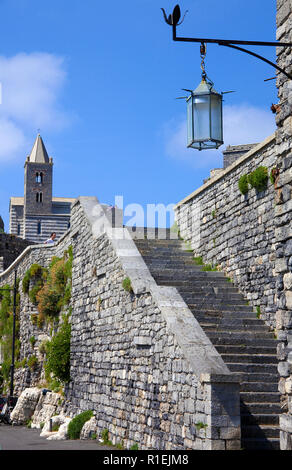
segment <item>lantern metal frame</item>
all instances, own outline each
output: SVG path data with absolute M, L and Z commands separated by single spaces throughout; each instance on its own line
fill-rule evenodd
M 244 52 L 257 58 L 272 66 L 282 73 L 288 78 L 292 80 L 292 75 L 288 73 L 281 67 L 262 56 L 254 52 L 238 46 L 240 45 L 257 46 L 267 46 L 282 47 L 286 48 L 288 47 L 292 47 L 292 42 L 278 42 L 250 41 L 224 39 L 220 39 L 179 37 L 177 37 L 176 30 L 177 26 L 183 22 L 185 15 L 180 23 L 181 13 L 179 5 L 176 5 L 174 8 L 173 13 L 167 17 L 165 11 L 162 7 L 161 10 L 163 11 L 164 19 L 168 25 L 172 26 L 173 38 L 174 41 L 185 42 L 191 42 L 205 44 L 210 43 L 214 43 L 223 46 L 229 47 L 239 51 Z
M 225 141 L 217 139 L 212 136 L 212 100 L 211 96 L 213 95 L 220 98 L 220 133 L 223 140 L 223 94 L 217 93 L 213 88 L 213 84 L 211 81 L 207 81 L 207 76 L 206 78 L 203 74 L 202 83 L 204 80 L 209 88 L 209 93 L 197 93 L 191 90 L 184 90 L 192 93 L 186 98 L 187 106 L 191 106 L 191 134 L 192 136 L 190 144 L 189 141 L 189 133 L 188 136 L 188 142 L 187 147 L 192 148 L 198 150 L 218 149 Z M 208 139 L 198 138 L 195 139 L 195 132 L 194 111 L 195 99 L 209 96 L 209 135 Z M 209 146 L 206 142 L 210 142 Z M 191 104 L 188 103 L 191 99 Z

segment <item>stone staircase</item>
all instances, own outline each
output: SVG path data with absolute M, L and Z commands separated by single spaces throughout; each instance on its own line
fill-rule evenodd
M 193 253 L 184 250 L 184 244 L 181 240 L 133 239 L 137 247 L 158 285 L 176 287 L 186 303 L 215 347 L 222 357 L 231 372 L 239 377 L 240 389 L 242 449 L 249 450 L 270 450 L 279 449 L 279 416 L 281 412 L 280 397 L 278 386 L 277 358 L 276 354 L 277 342 L 268 327 L 252 310 L 243 297 L 221 272 L 202 271 L 202 267 L 195 264 L 193 258 Z

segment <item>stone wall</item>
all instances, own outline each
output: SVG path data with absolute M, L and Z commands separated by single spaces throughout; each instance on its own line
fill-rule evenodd
M 36 263 L 48 268 L 53 256 L 62 257 L 64 252 L 69 246 L 71 241 L 70 236 L 68 231 L 57 245 L 34 245 L 28 246 L 12 264 L 2 273 L 0 273 L 0 286 L 8 284 L 12 287 L 14 284 L 14 274 L 17 270 L 17 277 L 20 282 L 19 295 L 20 293 L 20 335 L 21 343 L 20 356 L 19 361 L 34 355 L 38 358 L 38 364 L 35 370 L 30 370 L 29 368 L 21 369 L 15 369 L 15 393 L 17 396 L 27 387 L 35 385 L 40 380 L 43 358 L 38 349 L 43 340 L 49 339 L 50 335 L 51 326 L 47 325 L 44 329 L 39 329 L 31 320 L 31 315 L 38 315 L 37 307 L 31 302 L 28 296 L 23 293 L 22 288 L 22 280 L 26 272 L 32 264 Z M 30 338 L 34 337 L 36 341 L 34 345 L 31 344 Z
M 292 201 L 291 197 L 292 179 L 292 83 L 283 73 L 277 73 L 277 82 L 279 102 L 280 107 L 276 115 L 276 120 L 278 127 L 276 134 L 276 143 L 277 165 L 280 170 L 280 174 L 277 184 L 278 198 L 275 210 L 275 227 L 276 257 L 275 274 L 277 278 L 277 311 L 276 315 L 277 321 L 278 338 L 282 341 L 279 347 L 278 357 L 279 361 L 279 371 L 281 375 L 280 390 L 286 396 L 288 404 L 288 413 L 280 417 L 281 439 L 281 448 L 292 450 L 292 226 L 291 222 L 292 216 Z M 291 1 L 285 0 L 277 0 L 277 40 L 284 42 L 292 42 L 292 8 Z M 288 72 L 292 74 L 291 48 L 285 48 L 277 48 L 278 64 Z
M 279 390 L 286 401 L 288 412 L 280 417 L 281 450 L 292 450 L 292 223 L 292 152 L 292 82 L 283 74 L 277 71 L 277 83 L 279 102 L 275 108 L 277 129 L 275 135 L 253 149 L 225 170 L 222 174 L 210 180 L 202 187 L 176 206 L 176 215 L 182 236 L 191 243 L 195 253 L 203 256 L 204 261 L 219 265 L 234 282 L 254 307 L 259 306 L 264 320 L 274 329 L 279 341 L 278 352 L 278 370 L 280 375 Z M 247 197 L 240 196 L 236 187 L 240 175 L 259 165 L 276 168 L 279 172 L 274 185 L 262 193 L 251 192 Z M 277 0 L 277 40 L 284 42 L 292 42 L 292 5 L 290 0 Z M 291 47 L 285 48 L 277 47 L 277 63 L 288 73 L 292 74 Z
M 92 409 L 96 417 L 98 433 L 108 428 L 110 439 L 115 443 L 123 441 L 125 447 L 129 448 L 137 442 L 139 449 L 240 449 L 240 422 L 239 385 L 183 301 L 176 289 L 157 286 L 135 245 L 128 230 L 123 228 L 112 228 L 111 224 L 95 198 L 79 198 L 72 209 L 72 223 L 70 232 L 54 247 L 40 246 L 29 247 L 0 277 L 0 285 L 13 282 L 15 267 L 21 283 L 24 273 L 34 261 L 47 266 L 52 256 L 61 256 L 69 245 L 73 245 L 72 296 L 71 381 L 66 391 L 66 405 L 63 411 L 71 417 L 84 410 Z M 21 293 L 20 303 L 21 357 L 37 353 L 37 348 L 41 340 L 40 333 L 33 329 L 30 319 L 35 307 L 30 304 L 28 298 Z M 16 379 L 19 392 L 29 385 L 36 385 L 37 377 L 27 377 L 24 370 L 17 370 Z M 132 292 L 125 291 L 121 284 L 126 277 L 131 279 Z M 32 334 L 37 340 L 33 350 L 29 340 Z
M 108 226 L 104 234 L 101 229 L 97 202 L 92 198 L 82 199 L 72 207 L 72 233 L 74 257 L 72 295 L 72 338 L 71 342 L 72 366 L 72 379 L 67 396 L 70 403 L 70 413 L 75 413 L 88 409 L 95 409 L 99 432 L 107 428 L 114 443 L 123 441 L 127 449 L 136 442 L 143 449 L 215 449 L 240 448 L 239 388 L 220 357 L 191 314 L 175 289 L 159 288 L 150 274 L 131 238 L 127 229 L 113 229 Z M 121 285 L 126 276 L 130 278 L 133 292 L 126 292 Z
M 261 317 L 274 329 L 276 325 L 275 313 L 276 309 L 274 296 L 276 279 L 273 274 L 276 255 L 274 225 L 275 187 L 269 180 L 267 190 L 259 192 L 251 188 L 245 196 L 239 191 L 238 182 L 240 177 L 251 172 L 260 166 L 266 166 L 270 172 L 276 165 L 277 159 L 275 152 L 275 136 L 273 135 L 246 153 L 218 175 L 209 180 L 203 186 L 179 203 L 174 209 L 181 236 L 190 244 L 194 251 L 195 256 L 202 256 L 204 263 L 218 266 L 235 284 L 254 308 L 259 307 L 261 311 Z
M 8 268 L 19 255 L 24 251 L 26 247 L 34 243 L 20 238 L 14 235 L 10 235 L 5 233 L 0 233 L 0 272 L 1 272 Z

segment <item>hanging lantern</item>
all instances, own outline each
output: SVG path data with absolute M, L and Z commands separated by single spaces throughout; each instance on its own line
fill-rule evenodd
M 223 143 L 223 130 L 222 107 L 222 94 L 217 93 L 213 88 L 213 85 L 203 78 L 199 85 L 186 100 L 187 102 L 187 146 L 199 150 L 219 148 Z
M 204 60 L 206 55 L 206 49 L 205 44 L 201 44 L 201 55 L 202 81 L 194 91 L 186 90 L 191 92 L 191 95 L 186 98 L 187 106 L 187 147 L 201 150 L 219 148 L 223 143 L 223 130 L 222 107 L 222 94 L 217 93 L 213 88 L 214 84 L 208 78 L 206 73 Z

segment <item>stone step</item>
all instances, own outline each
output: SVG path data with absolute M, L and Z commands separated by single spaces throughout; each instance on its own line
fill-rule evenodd
M 255 343 L 259 346 L 265 343 L 259 343 L 259 340 L 273 340 L 273 334 L 269 332 L 264 332 L 260 331 L 258 332 L 248 331 L 250 330 L 242 331 L 227 332 L 224 330 L 215 330 L 217 331 L 209 330 L 208 335 L 213 344 L 235 344 L 233 345 L 240 344 L 251 344 Z
M 194 314 L 195 317 L 200 324 L 221 326 L 228 329 L 228 327 L 239 327 L 237 326 L 248 328 L 257 328 L 255 327 L 263 328 L 269 331 L 268 327 L 264 324 L 258 323 L 257 318 L 240 318 L 234 319 L 231 317 L 227 317 L 227 318 L 223 316 L 219 317 L 213 317 L 206 315 L 198 314 Z
M 255 364 L 278 364 L 277 356 L 273 355 L 266 355 L 260 354 L 262 355 L 240 354 L 220 354 L 223 359 L 225 363 L 234 363 Z
M 195 279 L 199 280 L 204 279 L 211 282 L 214 279 L 221 279 L 225 281 L 223 282 L 228 282 L 226 277 L 223 272 L 215 271 L 205 271 L 195 270 L 193 266 L 176 266 L 172 267 L 168 266 L 161 269 L 161 266 L 154 266 L 151 268 L 148 264 L 148 268 L 152 271 L 157 274 L 158 280 L 163 279 L 167 279 L 171 274 L 171 278 L 176 279 Z M 190 277 L 184 277 L 187 273 Z
M 278 381 L 277 381 L 273 383 L 267 382 L 268 383 L 262 382 L 242 382 L 240 385 L 240 391 L 243 392 L 278 392 Z
M 221 309 L 222 306 L 226 310 L 231 310 L 229 309 L 235 310 L 238 308 L 243 307 L 241 308 L 248 307 L 244 303 L 239 300 L 226 298 L 216 298 L 212 299 L 209 295 L 206 299 L 203 295 L 200 299 L 198 296 L 190 296 L 182 295 L 184 300 L 187 304 L 192 306 L 192 309 L 204 308 L 208 310 L 213 309 Z
M 257 364 L 235 363 L 229 363 L 225 362 L 231 372 L 237 372 L 258 373 L 268 373 L 273 374 L 277 373 L 277 365 L 269 364 Z
M 253 438 L 249 439 L 244 437 L 241 441 L 241 445 L 242 449 L 247 450 L 280 450 L 280 443 L 279 439 L 269 439 L 259 438 L 257 439 Z
M 275 339 L 269 334 L 266 334 L 262 337 L 256 336 L 251 334 L 248 336 L 237 333 L 233 333 L 232 336 L 228 333 L 222 333 L 219 337 L 217 332 L 209 332 L 208 335 L 209 338 L 215 347 L 222 345 L 230 345 L 234 346 L 238 345 L 243 346 L 251 346 L 255 345 L 259 347 L 263 346 L 272 347 L 277 344 Z
M 279 382 L 279 377 L 278 372 L 276 373 L 272 373 L 262 372 L 264 373 L 252 372 L 234 371 L 233 374 L 237 378 L 239 383 L 251 383 L 249 384 L 255 383 L 255 382 L 259 384 L 262 383 L 269 383 L 274 384 Z
M 217 293 L 210 291 L 202 289 L 190 289 L 189 287 L 185 288 L 179 287 L 178 290 L 183 297 L 194 299 L 194 301 L 198 300 L 201 298 L 203 298 L 211 303 L 218 301 L 221 303 L 225 302 L 232 301 L 232 305 L 236 300 L 236 303 L 242 305 L 246 305 L 246 301 L 242 298 L 241 294 L 234 292 L 229 292 L 228 290 L 222 291 L 218 288 Z
M 150 238 L 138 238 L 134 240 L 134 241 L 137 246 L 155 246 L 153 247 L 161 246 L 159 247 L 168 246 L 186 246 L 186 244 L 181 240 L 177 238 L 171 239 L 162 239 L 152 238 L 148 237 Z
M 212 310 L 210 311 L 202 309 L 200 310 L 190 309 L 196 318 L 199 318 L 203 320 L 207 320 L 208 319 L 215 322 L 224 319 L 233 321 L 235 318 L 240 321 L 248 320 L 255 321 L 259 321 L 257 317 L 255 312 L 249 311 L 237 312 L 235 313 L 230 311 L 216 310 Z
M 255 355 L 257 356 L 262 354 L 265 355 L 276 355 L 277 350 L 276 346 L 269 347 L 261 346 L 257 347 L 256 345 L 251 346 L 239 345 L 219 345 L 215 347 L 219 353 L 220 354 L 250 354 Z
M 171 256 L 175 258 L 181 257 L 184 258 L 188 258 L 192 260 L 195 266 L 203 266 L 196 264 L 194 257 L 192 252 L 187 251 L 182 248 L 174 247 L 157 247 L 159 248 L 153 247 L 154 248 L 148 247 L 143 247 L 139 246 L 138 249 L 141 254 L 146 257 L 151 260 L 152 257 L 157 257 L 164 261 L 166 256 Z
M 280 404 L 280 393 L 278 392 L 241 392 L 240 394 L 240 398 L 241 398 L 245 405 L 251 403 L 253 404 L 258 403 L 267 403 L 271 404 L 275 403 Z
M 264 403 L 241 403 L 240 407 L 241 409 L 241 415 L 246 415 L 253 414 L 251 415 L 274 414 L 278 414 L 278 416 L 281 412 L 281 405 L 278 403 L 268 403 L 262 402 Z
M 245 425 L 243 426 L 242 427 L 241 434 L 242 438 L 246 438 L 250 439 L 255 437 L 256 438 L 260 438 L 260 436 L 267 438 L 270 438 L 279 439 L 279 433 L 280 435 L 279 427 L 276 425 Z
M 208 335 L 209 332 L 227 332 L 231 334 L 234 333 L 241 332 L 243 335 L 245 332 L 249 335 L 252 333 L 262 334 L 263 333 L 263 329 L 260 325 L 251 327 L 250 325 L 245 326 L 243 325 L 231 325 L 227 326 L 225 325 L 200 322 L 199 322 L 201 326 L 207 335 Z M 253 330 L 251 333 L 251 328 L 253 328 Z M 270 334 L 269 332 L 266 334 Z
M 213 294 L 215 293 L 214 288 L 218 289 L 220 293 L 227 291 L 231 293 L 239 293 L 237 288 L 232 286 L 233 285 L 227 282 L 221 284 L 217 287 L 212 282 L 212 285 L 209 285 L 204 282 L 198 283 L 193 282 L 189 280 L 166 280 L 168 281 L 163 281 L 158 284 L 161 285 L 178 288 L 176 289 L 188 288 L 193 290 L 193 292 L 199 292 L 203 291 L 207 293 L 208 292 Z
M 139 251 L 143 258 L 146 264 L 153 265 L 155 264 L 164 265 L 179 263 L 179 264 L 183 265 L 183 263 L 187 263 L 188 267 L 192 267 L 199 271 L 200 267 L 194 263 L 192 256 L 189 256 L 189 253 L 185 252 L 181 252 L 180 254 L 174 254 L 170 251 L 165 252 L 163 257 L 161 257 L 160 251 L 159 254 L 152 253 L 154 254 L 148 254 L 143 251 L 139 250 Z
M 277 414 L 267 414 L 261 413 L 263 414 L 257 414 L 253 415 L 249 414 L 242 414 L 241 417 L 241 426 L 243 430 L 245 426 L 253 425 L 262 426 L 262 425 L 269 426 L 279 426 L 279 415 Z
M 218 315 L 222 315 L 231 314 L 234 318 L 234 315 L 245 314 L 249 314 L 255 316 L 257 315 L 251 310 L 250 306 L 244 305 L 237 306 L 236 310 L 233 308 L 229 309 L 231 308 L 225 307 L 224 304 L 220 310 L 213 308 L 206 308 L 200 309 L 198 305 L 199 304 L 195 304 L 189 303 L 188 306 L 191 311 L 195 313 L 196 312 L 200 312 L 205 313 L 209 315 L 211 314 Z
M 158 285 L 166 285 L 173 286 L 176 282 L 181 280 L 191 282 L 194 288 L 197 287 L 207 287 L 205 286 L 213 287 L 213 286 L 217 287 L 232 286 L 232 284 L 227 282 L 226 278 L 222 276 L 218 278 L 213 276 L 212 278 L 208 277 L 206 272 L 199 272 L 198 274 L 191 271 L 185 272 L 177 270 L 168 270 L 168 272 L 162 271 L 164 272 L 152 270 L 152 274 L 156 281 Z M 168 284 L 163 284 L 167 282 Z

